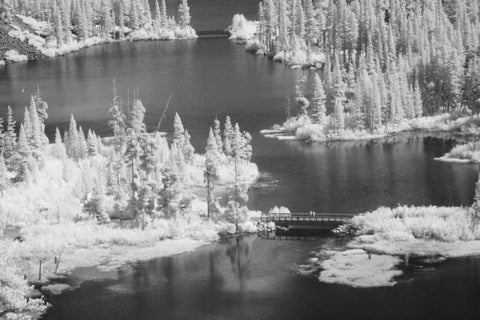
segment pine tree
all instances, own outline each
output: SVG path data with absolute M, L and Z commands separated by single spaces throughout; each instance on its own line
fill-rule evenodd
M 167 9 L 166 5 L 165 0 L 161 0 L 161 5 L 160 9 L 161 15 L 161 26 L 162 28 L 166 28 L 167 26 L 168 18 L 167 13 Z
M 125 29 L 125 20 L 124 13 L 125 7 L 124 9 L 123 1 L 120 1 L 119 16 L 119 37 L 122 41 L 124 39 L 125 35 L 124 31 Z
M 58 159 L 65 159 L 67 156 L 66 149 L 64 144 L 59 130 L 57 126 L 55 136 L 55 142 L 53 150 L 53 156 L 57 158 Z
M 70 10 L 67 6 L 67 1 L 65 0 L 60 0 L 60 5 L 59 9 L 61 14 L 63 27 L 64 39 L 65 43 L 70 43 L 72 39 L 71 32 L 72 25 L 71 22 L 71 17 Z
M 164 212 L 166 218 L 170 218 L 174 216 L 175 212 L 174 204 L 179 192 L 179 181 L 177 171 L 172 161 L 170 164 L 162 168 L 162 187 L 157 193 L 158 197 L 157 200 L 157 204 L 160 210 Z
M 382 123 L 382 108 L 380 91 L 378 86 L 378 82 L 376 80 L 376 74 L 374 74 L 373 77 L 371 91 L 371 95 L 370 100 L 371 98 L 370 113 L 370 130 L 373 131 L 381 127 Z
M 150 181 L 152 177 L 156 178 L 157 174 L 157 168 L 160 162 L 159 156 L 158 155 L 160 151 L 160 147 L 159 142 L 154 136 L 148 135 L 146 139 L 145 147 L 143 152 L 140 158 L 141 163 L 140 167 L 145 173 L 147 179 L 145 180 Z
M 329 90 L 331 102 L 331 106 L 335 106 L 337 102 L 336 101 L 338 97 L 342 100 L 342 104 L 345 97 L 345 84 L 343 80 L 342 70 L 340 64 L 338 55 L 336 55 L 335 58 L 334 71 L 333 69 L 332 80 L 331 89 Z
M 110 35 L 114 30 L 115 21 L 114 20 L 112 15 L 113 11 L 112 9 L 110 0 L 102 0 L 102 4 L 101 23 L 103 31 L 105 37 L 110 37 Z
M 251 157 L 252 153 L 251 144 L 251 137 L 249 133 L 241 133 L 238 123 L 236 123 L 233 130 L 230 140 L 231 140 L 232 152 L 232 156 L 241 160 L 249 161 Z
M 402 106 L 400 94 L 400 88 L 398 76 L 396 72 L 392 76 L 390 80 L 390 122 L 397 124 L 403 120 L 404 116 L 403 106 Z
M 164 23 L 163 20 L 163 16 L 162 16 L 158 0 L 155 0 L 154 13 L 154 20 L 156 32 L 159 32 L 159 29 L 163 27 Z
M 265 0 L 265 22 L 266 20 L 265 29 L 265 37 L 266 47 L 267 53 L 274 53 L 274 47 L 278 22 L 276 8 L 273 0 Z
M 3 198 L 3 191 L 8 187 L 9 181 L 8 171 L 6 166 L 5 159 L 2 152 L 1 154 L 0 152 L 0 192 Z
M 318 73 L 315 73 L 314 84 L 314 90 L 312 100 L 312 116 L 315 123 L 320 124 L 324 121 L 326 114 L 326 108 L 325 103 L 326 97 L 324 92 L 323 85 Z
M 289 40 L 288 39 L 288 26 L 287 7 L 285 1 L 286 0 L 279 0 L 278 3 L 278 32 L 279 34 L 277 40 L 277 46 L 280 50 L 284 50 L 284 51 L 288 49 Z
M 29 109 L 29 115 L 31 126 L 31 135 L 28 140 L 31 147 L 37 150 L 41 148 L 44 144 L 45 139 L 44 138 L 44 133 L 42 132 L 42 128 L 39 117 L 38 118 L 38 113 L 35 101 L 33 95 L 32 97 Z
M 146 110 L 141 100 L 137 99 L 134 102 L 133 107 L 130 114 L 130 127 L 138 138 L 142 137 L 146 132 L 146 127 L 144 121 L 145 114 Z
M 318 20 L 316 18 L 316 14 L 314 6 L 312 1 L 311 0 L 307 0 L 303 3 L 305 3 L 305 23 L 306 35 L 308 40 L 313 42 L 316 43 L 318 42 L 319 26 Z
M 248 199 L 248 195 L 247 193 L 248 189 L 245 185 L 240 179 L 239 172 L 239 166 L 241 161 L 248 159 L 248 151 L 244 137 L 240 131 L 238 123 L 236 123 L 233 130 L 233 134 L 231 138 L 232 144 L 232 155 L 234 162 L 234 183 L 233 188 L 234 192 L 232 196 L 231 195 L 231 199 L 237 206 L 241 202 L 246 203 Z M 235 210 L 234 213 L 236 217 L 239 212 Z
M 211 127 L 210 126 L 209 135 L 207 139 L 207 144 L 205 150 L 206 153 L 209 152 L 213 154 L 217 153 L 218 151 L 218 147 L 215 136 Z
M 151 8 L 149 2 L 149 0 L 143 0 L 143 6 L 142 4 L 143 10 L 143 22 L 147 29 L 150 29 L 152 25 L 152 21 Z
M 53 1 L 53 10 L 52 14 L 54 19 L 54 26 L 55 36 L 57 40 L 57 46 L 59 47 L 63 45 L 64 43 L 65 34 L 64 34 L 62 18 L 60 11 L 57 4 L 57 1 Z
M 361 85 L 360 84 L 355 87 L 354 99 L 352 101 L 352 106 L 351 111 L 350 109 L 353 125 L 353 129 L 356 129 L 361 130 L 365 128 L 365 123 L 364 100 L 364 93 L 363 93 Z
M 103 182 L 98 180 L 94 189 L 93 196 L 91 202 L 91 209 L 94 216 L 100 224 L 105 224 L 110 223 L 110 217 L 106 211 L 105 198 L 105 192 L 103 186 Z
M 26 106 L 25 108 L 23 120 L 23 126 L 24 128 L 27 141 L 31 139 L 29 138 L 33 135 L 33 131 L 32 124 L 30 118 L 30 114 Z
M 72 113 L 70 120 L 68 133 L 67 131 L 66 136 L 64 140 L 65 145 L 67 154 L 71 159 L 77 160 L 80 158 L 79 147 L 79 140 L 77 126 L 76 122 Z
M 334 129 L 337 133 L 343 131 L 345 126 L 345 122 L 344 107 L 341 97 L 337 97 L 336 99 L 333 116 L 332 119 L 333 123 L 332 124 Z
M 16 143 L 17 138 L 16 131 L 16 122 L 13 115 L 13 112 L 10 106 L 8 106 L 7 127 L 6 134 L 5 132 L 4 149 L 4 157 L 8 160 L 14 151 Z
M 79 5 L 79 26 L 78 24 L 79 32 L 81 37 L 84 41 L 88 39 L 91 35 L 91 31 L 92 27 L 91 18 L 92 16 L 90 12 L 91 10 L 90 6 L 90 2 L 86 1 Z
M 266 23 L 263 2 L 259 2 L 259 7 L 258 14 L 259 20 L 257 28 L 258 38 L 262 48 L 264 51 L 266 48 Z
M 221 153 L 223 153 L 223 143 L 222 139 L 221 126 L 220 121 L 216 118 L 214 121 L 213 133 L 216 143 L 218 152 Z
M 227 116 L 225 122 L 223 136 L 223 141 L 224 151 L 225 155 L 230 156 L 232 156 L 232 140 L 234 132 L 234 129 L 232 125 L 231 120 L 229 116 Z
M 418 82 L 418 80 L 416 80 L 415 85 L 413 91 L 413 99 L 415 115 L 417 117 L 421 117 L 423 114 L 423 105 L 420 88 Z
M 129 14 L 130 22 L 130 28 L 134 30 L 136 30 L 140 29 L 140 26 L 141 22 L 139 16 L 138 7 L 137 2 L 138 4 L 138 0 L 132 0 L 130 3 L 130 16 Z
M 78 134 L 78 143 L 76 147 L 77 149 L 78 158 L 81 159 L 83 159 L 87 157 L 88 153 L 88 146 L 84 132 L 82 127 L 80 126 L 79 125 Z
M 207 215 L 209 218 L 213 216 L 218 215 L 219 209 L 219 205 L 214 193 L 215 185 L 219 181 L 218 170 L 218 146 L 213 131 L 210 127 L 209 136 L 207 140 L 207 145 L 205 151 L 205 166 L 204 177 L 206 182 L 207 194 Z
M 30 181 L 31 177 L 31 170 L 32 156 L 31 152 L 30 147 L 27 140 L 27 135 L 23 123 L 20 127 L 19 135 L 17 141 L 16 150 L 17 158 L 13 160 L 13 165 L 19 169 L 16 169 L 17 175 L 15 180 L 19 182 L 26 181 Z
M 183 154 L 185 161 L 190 162 L 193 160 L 193 156 L 195 151 L 192 145 L 191 144 L 191 138 L 188 132 L 188 130 L 185 130 L 185 132 L 184 137 L 185 137 L 180 146 L 179 146 Z
M 5 139 L 6 133 L 4 131 L 4 119 L 2 118 L 0 118 L 0 153 L 2 153 L 4 152 L 5 144 Z
M 144 146 L 146 139 L 146 128 L 144 122 L 145 108 L 140 100 L 136 99 L 134 102 L 132 110 L 130 113 L 130 122 L 127 131 L 127 143 L 125 152 L 125 156 L 128 161 L 128 165 L 131 171 L 131 180 L 130 182 L 132 194 L 130 201 L 135 201 L 135 193 L 139 186 L 139 182 L 137 178 L 139 178 L 140 161 L 139 159 L 142 155 Z
M 112 129 L 114 136 L 114 145 L 115 151 L 120 152 L 123 150 L 126 142 L 126 116 L 122 111 L 120 107 L 119 98 L 115 95 L 112 106 L 110 107 L 109 112 L 111 119 L 109 120 L 109 124 Z
M 480 177 L 477 181 L 475 189 L 475 193 L 474 202 L 471 207 L 471 227 L 473 232 L 477 229 L 480 219 Z
M 87 136 L 87 143 L 88 155 L 91 156 L 95 156 L 99 154 L 99 148 L 97 138 L 95 134 L 95 133 L 90 130 L 89 129 Z
M 188 1 L 186 0 L 181 0 L 181 1 L 178 8 L 178 23 L 181 28 L 186 28 L 184 27 L 190 26 L 191 18 L 190 13 L 190 9 L 188 5 Z
M 174 120 L 173 129 L 173 142 L 179 144 L 181 144 L 185 138 L 185 130 L 181 119 L 177 112 L 176 114 L 175 112 Z
M 301 40 L 305 39 L 306 34 L 306 30 L 305 23 L 306 23 L 305 14 L 303 7 L 301 4 L 301 1 L 299 1 L 297 7 L 297 12 L 298 18 L 297 29 L 296 33 L 299 39 Z

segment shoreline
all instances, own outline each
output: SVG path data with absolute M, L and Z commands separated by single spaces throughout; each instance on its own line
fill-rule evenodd
M 336 248 L 329 251 L 321 251 L 317 254 L 326 258 L 318 264 L 322 270 L 319 276 L 319 282 L 334 283 L 355 287 L 375 287 L 392 286 L 396 284 L 396 279 L 403 274 L 403 270 L 399 267 L 402 262 L 408 264 L 409 257 L 423 261 L 429 261 L 433 259 L 442 262 L 448 259 L 480 256 L 480 239 L 478 226 L 471 221 L 471 213 L 469 207 L 403 206 L 395 208 L 381 208 L 355 216 L 350 223 L 342 225 L 334 231 L 337 235 L 349 237 L 348 242 L 344 248 Z
M 184 25 L 175 24 L 166 26 L 159 27 L 152 22 L 151 25 L 144 25 L 135 29 L 131 29 L 127 27 L 122 28 L 115 26 L 109 33 L 101 32 L 97 32 L 82 39 L 72 33 L 65 42 L 52 39 L 53 32 L 53 28 L 49 22 L 43 21 L 38 21 L 31 17 L 16 14 L 8 21 L 0 22 L 0 65 L 6 65 L 11 63 L 33 61 L 49 57 L 51 58 L 64 55 L 97 45 L 113 42 L 135 41 L 150 40 L 184 40 L 197 39 L 198 35 L 189 23 Z
M 113 40 L 115 39 L 104 39 L 98 42 L 94 42 L 89 44 L 84 45 L 79 43 L 80 47 L 64 52 L 60 53 L 50 56 L 43 54 L 43 56 L 34 59 L 30 59 L 22 61 L 7 61 L 4 59 L 0 59 L 0 65 L 5 67 L 10 64 L 19 63 L 31 62 L 38 61 L 46 59 L 53 59 L 64 56 L 84 50 L 90 48 L 103 45 L 130 42 L 153 41 L 189 41 L 196 40 L 199 38 L 197 37 L 193 38 L 189 38 L 169 39 L 155 39 L 151 38 L 139 39 L 125 39 L 121 40 L 119 39 Z
M 349 129 L 338 132 L 329 132 L 320 135 L 316 132 L 321 125 L 307 123 L 303 123 L 304 119 L 300 118 L 287 120 L 282 126 L 276 124 L 269 129 L 259 130 L 265 138 L 276 139 L 282 141 L 296 141 L 310 143 L 337 143 L 371 141 L 378 141 L 405 135 L 438 137 L 448 139 L 453 139 L 458 142 L 449 152 L 441 156 L 433 158 L 437 161 L 464 164 L 475 164 L 480 163 L 480 151 L 478 147 L 480 143 L 476 142 L 479 133 L 471 131 L 467 124 L 477 120 L 477 116 L 466 116 L 450 119 L 451 115 L 447 114 L 442 114 L 417 118 L 399 124 L 396 129 L 388 131 L 388 126 L 383 130 L 371 133 L 364 130 L 353 130 Z M 284 128 L 289 125 L 293 128 Z
M 298 138 L 291 132 L 272 129 L 264 129 L 259 132 L 265 137 L 273 139 L 294 141 L 312 143 L 335 143 L 363 141 L 374 141 L 407 135 L 416 136 L 423 135 L 427 136 L 432 135 L 440 135 L 444 134 L 449 136 L 445 138 L 451 138 L 458 139 L 456 138 L 466 137 L 462 133 L 453 131 L 445 130 L 423 130 L 415 129 L 402 131 L 398 131 L 386 134 L 373 134 L 370 136 L 361 136 L 356 138 L 342 139 L 334 139 L 318 140 L 304 139 Z
M 165 238 L 152 243 L 140 243 L 131 245 L 125 244 L 101 244 L 90 247 L 83 247 L 71 248 L 69 252 L 63 252 L 54 259 L 44 260 L 41 266 L 42 278 L 38 280 L 38 263 L 33 255 L 28 261 L 29 266 L 27 272 L 24 276 L 28 284 L 29 289 L 25 297 L 29 299 L 41 299 L 45 304 L 45 309 L 37 314 L 36 318 L 46 314 L 51 306 L 46 296 L 60 295 L 67 291 L 74 290 L 81 284 L 90 279 L 82 279 L 75 283 L 71 283 L 72 277 L 76 270 L 84 268 L 95 268 L 99 274 L 104 273 L 114 272 L 132 263 L 149 261 L 161 258 L 194 252 L 200 248 L 214 243 L 223 239 L 257 233 L 258 229 L 254 231 L 246 230 L 233 234 L 225 234 L 215 233 L 215 237 L 211 236 L 202 238 L 191 236 L 175 238 Z M 25 239 L 14 239 L 8 235 L 1 241 L 8 247 L 8 241 L 12 246 L 20 245 Z M 59 262 L 58 270 L 54 271 L 57 258 Z M 18 234 L 14 232 L 12 236 Z

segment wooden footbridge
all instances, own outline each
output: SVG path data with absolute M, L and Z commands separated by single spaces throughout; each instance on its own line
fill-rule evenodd
M 224 29 L 222 30 L 210 30 L 198 31 L 196 32 L 198 36 L 203 38 L 214 37 L 221 37 L 223 36 L 228 37 L 230 36 L 230 32 L 228 30 Z
M 342 224 L 349 222 L 354 215 L 350 214 L 312 213 L 262 213 L 260 221 L 265 223 L 272 222 L 281 230 L 289 231 L 298 230 L 330 230 L 335 228 Z

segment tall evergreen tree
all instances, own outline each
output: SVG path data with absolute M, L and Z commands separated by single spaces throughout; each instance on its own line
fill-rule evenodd
M 74 117 L 72 113 L 70 120 L 69 127 L 64 140 L 67 154 L 71 159 L 78 160 L 80 157 L 79 146 L 80 140 L 78 136 L 78 131 L 76 122 Z
M 173 142 L 178 143 L 176 144 L 181 144 L 185 138 L 185 130 L 181 119 L 177 112 L 176 114 L 175 112 L 173 129 Z
M 89 130 L 87 136 L 87 141 L 88 155 L 91 156 L 95 156 L 99 154 L 99 148 L 97 138 L 95 134 L 92 130 Z
M 228 156 L 232 156 L 232 140 L 234 132 L 234 129 L 232 125 L 231 120 L 229 116 L 227 116 L 225 122 L 224 126 L 223 139 L 223 143 L 225 154 Z
M 9 178 L 8 171 L 6 166 L 5 159 L 2 152 L 1 154 L 0 152 L 0 193 L 2 196 L 3 198 L 3 192 L 8 186 L 9 182 Z
M 217 149 L 219 153 L 223 153 L 223 143 L 222 139 L 221 126 L 220 121 L 216 118 L 215 117 L 213 129 L 213 133 L 217 147 Z
M 178 8 L 178 22 L 179 26 L 183 28 L 189 26 L 191 21 L 190 10 L 187 0 L 181 0 L 181 1 Z
M 12 161 L 13 165 L 16 169 L 17 174 L 14 181 L 21 182 L 29 182 L 32 177 L 31 169 L 32 171 L 32 163 L 33 163 L 31 151 L 27 139 L 27 135 L 23 123 L 20 127 L 20 129 L 16 147 L 16 158 Z
M 14 151 L 16 143 L 17 136 L 16 133 L 16 122 L 13 115 L 13 112 L 10 106 L 8 106 L 7 127 L 5 135 L 4 144 L 4 156 L 6 159 L 10 158 L 10 157 Z
M 57 126 L 55 133 L 55 141 L 53 151 L 53 156 L 57 158 L 58 159 L 65 159 L 67 156 L 66 149 L 64 144 L 59 130 Z
M 324 91 L 322 82 L 318 74 L 315 72 L 314 85 L 314 89 L 311 108 L 312 108 L 312 115 L 314 122 L 319 124 L 323 122 L 326 116 L 326 108 L 325 103 L 326 97 Z
M 218 173 L 218 164 L 219 154 L 217 142 L 213 132 L 212 128 L 210 128 L 209 135 L 207 140 L 207 144 L 205 152 L 205 166 L 204 177 L 206 181 L 207 197 L 207 215 L 210 219 L 213 216 L 218 215 L 219 211 L 219 205 L 214 192 L 215 188 L 215 184 L 218 183 L 219 178 Z

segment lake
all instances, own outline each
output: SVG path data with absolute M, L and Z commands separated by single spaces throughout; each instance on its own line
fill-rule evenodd
M 253 161 L 258 164 L 262 176 L 250 192 L 249 208 L 266 211 L 275 205 L 282 205 L 298 212 L 361 213 L 381 206 L 412 205 L 471 205 L 478 173 L 478 166 L 437 162 L 432 159 L 451 150 L 456 141 L 439 137 L 405 135 L 374 141 L 317 144 L 269 139 L 260 135 L 259 131 L 283 120 L 287 96 L 293 94 L 295 81 L 304 75 L 311 79 L 313 71 L 291 70 L 266 58 L 249 54 L 234 42 L 221 38 L 186 41 L 113 43 L 94 47 L 63 57 L 0 67 L 0 112 L 5 115 L 8 104 L 14 106 L 17 120 L 23 115 L 23 108 L 38 85 L 49 106 L 48 132 L 50 136 L 56 126 L 65 128 L 71 113 L 85 129 L 91 128 L 103 135 L 111 134 L 106 125 L 115 80 L 117 88 L 127 100 L 136 93 L 147 108 L 146 120 L 150 130 L 156 127 L 170 93 L 174 95 L 161 130 L 171 130 L 174 112 L 179 113 L 191 135 L 194 147 L 200 152 L 204 150 L 209 127 L 215 118 L 224 119 L 227 114 L 253 135 Z M 118 271 L 100 275 L 100 279 L 90 280 L 96 270 L 77 270 L 72 279 L 83 283 L 78 289 L 50 299 L 54 306 L 46 315 L 46 319 L 308 319 L 323 317 L 333 319 L 477 319 L 480 309 L 477 299 L 480 295 L 479 258 L 449 260 L 428 273 L 423 268 L 413 270 L 394 288 L 359 289 L 319 283 L 314 276 L 298 275 L 295 265 L 306 263 L 312 251 L 341 245 L 342 240 L 325 235 L 311 241 L 269 240 L 252 236 L 229 239 L 204 247 L 195 252 L 126 266 Z M 194 27 L 201 30 L 226 28 L 234 12 L 247 12 L 251 18 L 256 11 L 256 1 L 204 0 L 191 3 Z
M 238 238 L 226 239 L 199 249 L 195 252 L 129 265 L 116 272 L 107 273 L 104 279 L 86 281 L 78 288 L 51 299 L 53 306 L 44 318 L 49 320 L 66 319 L 72 320 L 81 319 L 124 320 L 141 319 L 335 319 L 478 319 L 480 308 L 478 301 L 480 294 L 480 258 L 467 258 L 447 261 L 439 266 L 412 267 L 395 287 L 360 289 L 320 283 L 315 277 L 317 273 L 310 275 L 301 275 L 296 272 L 296 265 L 305 264 L 312 251 L 342 246 L 342 240 L 325 237 L 312 241 L 259 239 L 256 235 Z M 73 276 L 74 282 L 100 276 L 90 269 L 75 271 Z

